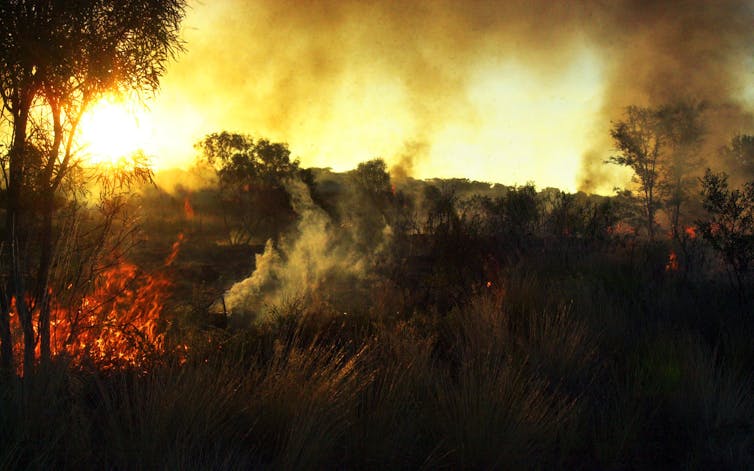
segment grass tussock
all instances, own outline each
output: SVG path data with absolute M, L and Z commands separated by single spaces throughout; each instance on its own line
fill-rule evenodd
M 267 321 L 244 328 L 194 336 L 186 358 L 165 358 L 148 370 L 98 372 L 55 362 L 35 376 L 2 380 L 0 392 L 0 469 L 651 469 L 746 469 L 754 467 L 754 404 L 750 371 L 752 349 L 744 334 L 752 321 L 733 304 L 717 303 L 719 321 L 705 318 L 707 303 L 685 303 L 683 287 L 649 298 L 645 287 L 627 284 L 617 299 L 596 270 L 554 277 L 522 267 L 492 286 L 481 289 L 443 315 L 431 312 L 394 315 L 394 300 L 384 300 L 391 312 L 380 313 L 374 305 L 344 313 L 326 302 L 301 299 L 274 307 Z

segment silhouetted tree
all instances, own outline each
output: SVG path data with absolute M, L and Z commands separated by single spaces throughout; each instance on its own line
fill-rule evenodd
M 384 232 L 388 227 L 392 228 L 393 218 L 396 214 L 395 209 L 395 200 L 390 178 L 385 161 L 379 158 L 360 163 L 348 175 L 352 183 L 352 191 L 347 200 L 340 203 L 340 213 L 357 229 L 354 233 L 355 242 L 365 250 L 373 250 L 379 244 L 385 241 Z
M 655 216 L 660 205 L 658 187 L 660 181 L 661 161 L 665 138 L 657 112 L 651 109 L 632 106 L 625 109 L 624 119 L 613 124 L 610 133 L 619 154 L 609 157 L 607 162 L 628 167 L 634 171 L 633 182 L 637 184 L 642 210 L 643 224 L 651 241 L 655 236 L 656 221 Z
M 660 128 L 663 134 L 666 147 L 662 164 L 661 181 L 660 186 L 663 198 L 665 211 L 669 219 L 672 238 L 680 243 L 684 242 L 685 232 L 681 224 L 683 209 L 685 204 L 695 192 L 702 160 L 700 153 L 704 135 L 704 129 L 702 121 L 703 104 L 680 103 L 662 106 L 657 111 Z
M 415 248 L 417 253 L 423 254 L 421 266 L 423 265 L 420 281 L 415 288 L 424 292 L 423 308 L 431 306 L 443 314 L 454 306 L 462 304 L 472 291 L 469 287 L 475 282 L 479 283 L 482 276 L 485 244 L 479 238 L 479 208 L 481 198 L 474 198 L 470 201 L 461 200 L 458 195 L 458 188 L 462 181 L 442 181 L 439 185 L 430 184 L 424 187 L 422 196 L 425 216 L 422 236 L 416 240 L 420 245 Z
M 529 184 L 512 188 L 500 199 L 505 217 L 505 222 L 507 230 L 512 237 L 519 241 L 519 244 L 523 243 L 535 233 L 539 222 L 539 207 L 536 190 L 533 184 Z
M 208 135 L 195 146 L 201 153 L 201 157 L 214 168 L 218 176 L 220 195 L 228 229 L 230 242 L 234 244 L 248 244 L 255 235 L 267 238 L 293 219 L 290 197 L 285 188 L 285 179 L 303 177 L 306 184 L 314 184 L 310 174 L 302 174 L 297 160 L 291 160 L 287 144 L 271 142 L 265 139 L 256 140 L 245 134 L 222 132 Z
M 704 105 L 687 102 L 680 102 L 655 108 L 627 107 L 623 120 L 614 123 L 610 133 L 619 154 L 610 157 L 607 162 L 628 167 L 634 171 L 633 181 L 636 185 L 637 196 L 641 206 L 642 222 L 651 241 L 656 237 L 656 212 L 663 207 L 669 219 L 672 238 L 680 241 L 684 233 L 681 227 L 683 207 L 693 193 L 702 162 L 700 152 L 704 134 L 702 119 Z
M 460 218 L 457 212 L 458 197 L 453 186 L 447 186 L 443 188 L 439 188 L 434 185 L 427 185 L 423 191 L 423 200 L 426 211 L 426 221 L 424 225 L 424 230 L 429 234 L 436 236 L 440 234 L 447 234 L 458 229 L 460 222 Z
M 586 243 L 606 238 L 609 229 L 615 222 L 614 208 L 611 199 L 595 196 L 588 196 L 582 192 L 571 194 L 559 190 L 550 197 L 548 203 L 549 209 L 546 214 L 544 224 L 547 231 L 551 236 L 560 237 L 576 237 L 583 238 Z
M 12 341 L 8 327 L 12 300 L 22 326 L 24 339 L 24 370 L 31 373 L 34 366 L 34 352 L 37 340 L 33 322 L 37 315 L 42 360 L 49 358 L 49 281 L 53 252 L 53 218 L 56 208 L 56 197 L 75 162 L 75 136 L 81 117 L 92 103 L 108 92 L 149 91 L 157 88 L 166 63 L 181 47 L 178 37 L 179 25 L 185 10 L 185 0 L 6 0 L 0 4 L 0 93 L 2 97 L 7 153 L 2 158 L 6 213 L 3 260 L 5 273 L 0 320 L 0 340 L 2 344 L 2 365 L 7 370 L 12 368 Z M 32 238 L 37 244 L 37 254 L 32 249 Z
M 390 196 L 392 190 L 390 178 L 385 161 L 381 159 L 372 159 L 370 161 L 359 163 L 353 173 L 354 178 L 360 190 L 378 202 Z
M 658 210 L 664 207 L 670 222 L 671 235 L 678 241 L 684 233 L 681 229 L 682 206 L 689 200 L 697 181 L 694 174 L 700 169 L 702 161 L 700 152 L 704 131 L 702 120 L 703 105 L 684 102 L 679 102 L 654 108 L 628 107 L 622 120 L 614 123 L 610 131 L 618 154 L 610 157 L 606 162 L 628 167 L 634 172 L 633 179 L 641 207 L 642 223 L 650 240 L 654 240 L 657 226 L 655 217 Z
M 706 219 L 697 221 L 704 237 L 722 257 L 732 274 L 740 296 L 744 297 L 745 287 L 745 278 L 754 263 L 754 181 L 745 183 L 742 189 L 729 190 L 728 177 L 725 173 L 715 173 L 708 169 L 701 180 L 702 188 L 703 205 L 708 214 Z
M 754 179 L 754 135 L 740 134 L 732 138 L 730 144 L 726 145 L 720 150 L 720 154 L 725 165 L 730 168 L 732 173 L 742 177 L 747 180 Z

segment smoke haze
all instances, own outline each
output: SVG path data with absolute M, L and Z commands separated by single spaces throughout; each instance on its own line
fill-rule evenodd
M 196 4 L 186 23 L 187 54 L 168 72 L 156 109 L 190 144 L 209 131 L 224 129 L 246 131 L 289 143 L 303 164 L 348 169 L 369 158 L 384 156 L 393 167 L 420 177 L 455 176 L 512 183 L 534 180 L 539 186 L 608 191 L 624 177 L 602 164 L 610 153 L 609 126 L 628 105 L 655 105 L 683 98 L 709 103 L 712 141 L 722 144 L 734 133 L 750 130 L 752 59 L 754 55 L 754 8 L 749 1 L 594 1 L 576 2 L 530 1 L 405 2 L 332 0 L 319 2 L 232 0 Z M 404 157 L 416 144 L 422 148 L 408 162 Z

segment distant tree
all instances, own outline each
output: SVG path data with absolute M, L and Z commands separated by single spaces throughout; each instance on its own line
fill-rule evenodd
M 703 205 L 709 216 L 705 219 L 698 221 L 698 225 L 704 237 L 722 257 L 729 269 L 739 293 L 743 297 L 745 290 L 745 281 L 746 277 L 754 266 L 754 181 L 747 182 L 741 189 L 729 190 L 728 177 L 725 173 L 715 173 L 708 169 L 701 180 L 702 188 Z
M 442 235 L 446 235 L 454 231 L 457 231 L 461 223 L 461 219 L 458 213 L 458 197 L 456 192 L 455 185 L 451 184 L 441 188 L 434 185 L 429 185 L 423 188 L 423 204 L 425 208 L 426 218 L 424 225 L 424 231 L 435 236 Z
M 2 365 L 7 371 L 13 368 L 12 341 L 9 328 L 10 309 L 13 302 L 22 327 L 24 340 L 24 371 L 31 372 L 34 368 L 37 337 L 34 326 L 35 317 L 43 362 L 50 356 L 49 319 L 49 286 L 53 257 L 54 217 L 64 182 L 75 163 L 75 136 L 82 116 L 91 104 L 108 92 L 150 91 L 157 88 L 166 63 L 182 46 L 177 36 L 187 3 L 183 0 L 86 0 L 64 1 L 34 0 L 6 0 L 0 3 L 0 92 L 2 96 L 4 125 L 2 132 L 7 152 L 2 157 L 5 215 L 3 265 L 6 274 L 0 298 L 0 334 Z
M 373 250 L 376 246 L 384 241 L 383 233 L 388 227 L 392 230 L 393 219 L 396 215 L 395 208 L 395 200 L 390 177 L 385 161 L 381 159 L 374 159 L 359 163 L 355 169 L 347 174 L 352 184 L 352 192 L 347 201 L 342 201 L 339 206 L 342 214 L 356 230 L 353 235 L 357 244 L 362 245 L 364 250 Z
M 502 198 L 501 201 L 505 217 L 505 223 L 511 236 L 522 242 L 533 235 L 538 228 L 540 211 L 536 190 L 533 183 L 528 184 L 511 188 Z
M 613 124 L 610 133 L 618 153 L 610 157 L 606 162 L 627 167 L 632 170 L 637 200 L 641 207 L 642 223 L 651 241 L 655 238 L 657 226 L 655 213 L 663 207 L 668 217 L 672 237 L 677 240 L 681 239 L 684 233 L 681 226 L 684 206 L 693 194 L 702 162 L 700 151 L 704 136 L 702 117 L 705 105 L 689 102 L 679 102 L 654 108 L 646 108 L 633 106 L 626 108 L 624 118 Z
M 625 109 L 624 119 L 613 124 L 610 133 L 618 153 L 610 157 L 607 162 L 627 167 L 634 171 L 633 182 L 638 185 L 639 199 L 641 204 L 643 222 L 650 240 L 654 240 L 656 225 L 656 212 L 660 206 L 659 193 L 659 187 L 662 155 L 665 138 L 657 112 L 651 109 L 631 106 Z
M 271 186 L 281 186 L 283 179 L 294 175 L 299 169 L 298 161 L 292 161 L 290 157 L 290 151 L 285 143 L 273 143 L 266 139 L 255 140 L 249 135 L 225 132 L 209 134 L 195 146 L 202 152 L 203 158 L 216 169 L 219 179 L 229 184 L 249 183 L 264 184 Z
M 550 235 L 557 237 L 580 237 L 588 241 L 603 239 L 607 236 L 609 228 L 615 223 L 615 217 L 611 199 L 599 197 L 594 195 L 588 196 L 582 192 L 571 194 L 559 190 L 551 195 L 548 204 L 549 208 L 545 216 L 545 228 Z
M 732 138 L 730 144 L 723 147 L 720 151 L 720 155 L 724 164 L 736 174 L 746 179 L 754 179 L 754 135 L 740 134 Z
M 356 168 L 352 173 L 357 186 L 361 192 L 376 203 L 381 203 L 391 195 L 392 191 L 390 175 L 387 169 L 387 165 L 383 159 L 373 159 L 358 164 Z
M 510 187 L 504 195 L 496 198 L 484 197 L 480 199 L 481 207 L 485 215 L 486 222 L 484 232 L 494 237 L 501 243 L 512 244 L 518 248 L 523 248 L 527 238 L 533 237 L 539 226 L 540 206 L 539 199 L 534 185 L 530 183 L 522 186 Z
M 700 153 L 704 135 L 704 127 L 702 121 L 703 104 L 695 104 L 684 102 L 663 106 L 656 110 L 660 128 L 665 138 L 664 158 L 661 163 L 662 167 L 660 187 L 664 205 L 670 224 L 671 236 L 680 243 L 684 242 L 685 233 L 682 223 L 684 206 L 694 194 L 698 182 L 699 172 L 703 160 Z
M 225 132 L 209 134 L 195 146 L 201 153 L 201 158 L 213 167 L 218 176 L 220 197 L 223 203 L 223 208 L 229 233 L 229 241 L 234 244 L 249 244 L 254 236 L 268 238 L 293 218 L 289 195 L 285 187 L 285 179 L 303 177 L 305 182 L 313 183 L 311 176 L 301 171 L 298 160 L 291 160 L 290 152 L 286 144 L 271 142 L 265 139 L 254 140 L 250 135 Z
M 463 186 L 464 182 L 460 180 L 436 180 L 431 184 L 424 186 L 422 194 L 423 218 L 422 231 L 424 235 L 416 240 L 421 244 L 415 247 L 416 253 L 422 254 L 425 265 L 416 289 L 426 294 L 424 309 L 431 305 L 440 312 L 446 312 L 452 307 L 462 304 L 472 292 L 469 286 L 482 280 L 486 245 L 479 237 L 480 215 L 482 218 L 481 202 L 485 197 L 472 198 L 464 201 L 458 196 L 459 186 Z

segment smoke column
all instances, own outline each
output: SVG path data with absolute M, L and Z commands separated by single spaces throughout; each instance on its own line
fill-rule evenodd
M 595 22 L 590 32 L 595 41 L 603 45 L 605 51 L 607 78 L 603 109 L 604 122 L 618 118 L 623 109 L 628 105 L 652 106 L 682 100 L 690 100 L 708 103 L 706 156 L 708 161 L 714 159 L 716 150 L 738 132 L 752 132 L 751 103 L 746 103 L 746 85 L 751 84 L 754 52 L 754 3 L 742 1 L 709 2 L 694 0 L 679 2 L 657 2 L 647 1 L 617 2 L 603 13 L 605 20 Z M 587 190 L 598 187 L 604 176 L 603 155 L 599 152 L 607 146 L 598 139 L 583 160 L 582 186 Z
M 264 318 L 271 308 L 308 297 L 318 292 L 323 284 L 336 285 L 342 280 L 347 280 L 350 291 L 354 291 L 354 283 L 368 279 L 372 265 L 372 258 L 379 254 L 382 246 L 389 240 L 389 231 L 385 231 L 382 242 L 369 253 L 357 249 L 354 242 L 359 237 L 346 227 L 334 228 L 330 216 L 313 201 L 306 185 L 299 180 L 289 180 L 285 184 L 291 199 L 291 203 L 299 218 L 296 231 L 276 247 L 271 240 L 267 242 L 264 252 L 256 255 L 254 271 L 249 277 L 234 284 L 225 294 L 224 301 L 235 325 L 244 325 Z

